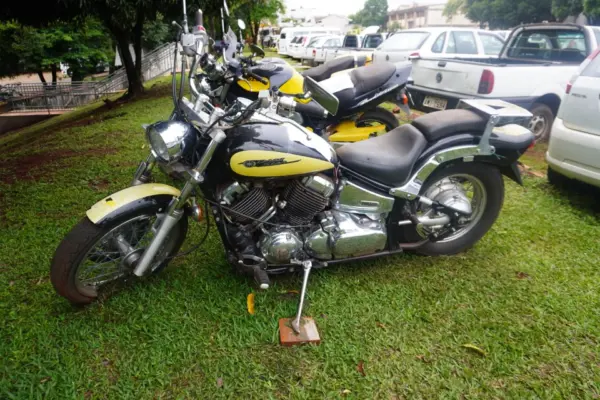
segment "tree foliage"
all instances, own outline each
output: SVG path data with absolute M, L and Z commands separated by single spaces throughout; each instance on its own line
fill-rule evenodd
M 246 24 L 251 33 L 254 42 L 256 43 L 261 22 L 268 21 L 275 24 L 278 14 L 285 12 L 285 6 L 283 0 L 245 0 L 229 7 L 232 15 L 243 20 Z
M 88 18 L 79 21 L 65 22 L 59 21 L 44 27 L 33 27 L 19 24 L 15 22 L 0 23 L 0 35 L 2 43 L 0 47 L 0 58 L 11 61 L 0 66 L 0 75 L 9 76 L 25 73 L 38 73 L 42 82 L 46 82 L 42 71 L 51 70 L 54 83 L 57 79 L 57 72 L 61 63 L 68 64 L 73 74 L 73 80 L 82 80 L 85 75 L 94 72 L 97 65 L 101 63 L 105 64 L 113 57 L 112 44 L 109 36 L 99 21 L 92 18 Z
M 364 26 L 372 26 L 376 25 L 380 26 L 384 26 L 387 20 L 388 3 L 387 0 L 367 0 L 363 8 L 355 14 L 350 16 L 350 19 L 356 24 Z
M 449 18 L 461 11 L 470 19 L 483 25 L 487 25 L 492 29 L 507 29 L 521 24 L 555 20 L 562 21 L 569 16 L 576 16 L 583 12 L 590 17 L 600 17 L 600 0 L 531 0 L 527 1 L 517 0 L 449 0 L 445 7 L 443 14 Z

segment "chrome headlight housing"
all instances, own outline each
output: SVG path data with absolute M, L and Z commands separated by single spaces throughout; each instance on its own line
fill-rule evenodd
M 176 162 L 187 155 L 193 153 L 197 139 L 195 128 L 189 123 L 178 121 L 161 121 L 147 127 L 146 132 L 146 136 L 151 148 L 153 154 L 157 161 L 168 164 Z

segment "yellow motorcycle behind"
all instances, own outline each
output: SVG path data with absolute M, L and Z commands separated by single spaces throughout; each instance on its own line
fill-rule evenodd
M 254 57 L 264 57 L 264 51 L 257 46 L 250 45 L 252 55 L 248 57 L 238 56 L 239 65 L 234 67 L 238 72 L 233 82 L 224 83 L 221 92 L 221 101 L 228 103 L 239 97 L 255 100 L 261 90 L 277 91 L 279 95 L 293 97 L 296 105 L 286 116 L 333 142 L 337 143 L 354 142 L 380 135 L 397 127 L 399 123 L 395 115 L 380 105 L 385 102 L 392 102 L 408 112 L 407 100 L 404 92 L 407 76 L 398 76 L 394 64 L 385 64 L 371 65 L 371 58 L 367 56 L 348 56 L 338 58 L 300 73 L 283 59 L 277 58 L 265 58 L 255 62 Z M 340 107 L 336 116 L 328 114 L 324 108 L 303 93 L 304 81 L 307 76 L 315 80 L 340 97 Z M 211 88 L 215 89 L 221 82 L 211 82 Z M 211 66 L 201 65 L 204 70 Z

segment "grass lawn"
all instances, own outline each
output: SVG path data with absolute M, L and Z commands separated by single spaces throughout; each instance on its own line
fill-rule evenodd
M 141 125 L 167 117 L 172 108 L 168 85 L 159 82 L 140 100 L 108 109 L 97 104 L 0 139 L 0 392 L 1 399 L 206 398 L 429 398 L 598 398 L 600 394 L 600 294 L 598 289 L 600 252 L 597 194 L 554 189 L 542 178 L 526 175 L 524 189 L 506 180 L 506 201 L 498 222 L 474 249 L 459 256 L 438 258 L 404 255 L 317 271 L 311 276 L 306 313 L 316 319 L 323 341 L 321 345 L 283 348 L 278 343 L 277 319 L 294 315 L 300 276 L 277 277 L 271 290 L 256 294 L 256 315 L 247 313 L 246 296 L 253 291 L 250 281 L 231 274 L 215 231 L 202 251 L 175 261 L 166 271 L 103 302 L 76 309 L 55 294 L 48 277 L 50 259 L 60 240 L 95 201 L 128 185 L 138 162 L 148 154 Z M 201 236 L 202 227 L 193 226 L 188 246 Z

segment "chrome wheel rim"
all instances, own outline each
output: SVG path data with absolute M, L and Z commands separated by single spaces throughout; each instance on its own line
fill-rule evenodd
M 542 135 L 546 128 L 547 124 L 546 118 L 544 116 L 540 115 L 534 115 L 531 119 L 529 123 L 529 128 L 533 133 L 536 139 L 539 139 Z
M 151 229 L 156 220 L 156 215 L 141 215 L 132 218 L 116 226 L 95 242 L 77 267 L 75 278 L 75 284 L 78 291 L 84 295 L 97 298 L 99 289 L 110 283 L 124 280 L 131 275 L 133 267 L 153 237 Z M 163 245 L 152 264 L 151 270 L 155 270 L 166 258 L 165 245 Z M 169 238 L 164 243 L 170 243 Z
M 483 184 L 479 179 L 471 175 L 463 174 L 455 174 L 443 178 L 433 184 L 432 187 L 439 184 L 445 180 L 450 180 L 470 201 L 472 213 L 468 216 L 463 216 L 459 218 L 459 227 L 453 232 L 446 236 L 442 239 L 437 241 L 437 243 L 447 243 L 459 239 L 471 231 L 480 221 L 484 213 L 487 203 L 487 193 Z M 432 211 L 431 208 L 427 208 L 422 215 L 431 215 Z

